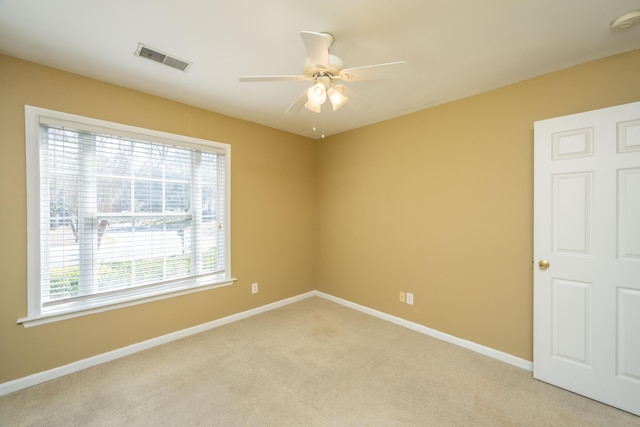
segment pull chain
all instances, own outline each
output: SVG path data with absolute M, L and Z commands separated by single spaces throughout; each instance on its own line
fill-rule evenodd
M 321 138 L 325 138 L 324 128 L 325 120 L 325 115 L 324 110 L 321 105 L 321 110 L 319 114 L 321 115 L 321 128 L 322 126 L 321 134 Z M 314 132 L 318 131 L 316 124 L 316 116 L 314 113 L 313 118 L 313 124 L 312 131 Z

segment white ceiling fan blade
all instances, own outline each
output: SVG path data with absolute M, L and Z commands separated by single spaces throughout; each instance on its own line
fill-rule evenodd
M 287 109 L 284 114 L 294 114 L 300 111 L 308 99 L 307 94 L 307 90 L 306 90 L 301 93 L 301 94 Z
M 328 69 L 329 65 L 329 54 L 330 42 L 333 41 L 329 39 L 330 35 L 326 35 L 322 33 L 318 33 L 306 31 L 302 31 L 300 34 L 310 59 L 312 66 L 321 66 Z
M 259 82 L 280 81 L 305 81 L 309 79 L 305 76 L 297 75 L 283 75 L 281 76 L 244 76 L 239 78 L 239 82 Z
M 340 78 L 344 81 L 375 80 L 378 79 L 389 79 L 397 77 L 406 71 L 407 67 L 407 63 L 403 61 L 394 62 L 344 69 L 340 72 Z

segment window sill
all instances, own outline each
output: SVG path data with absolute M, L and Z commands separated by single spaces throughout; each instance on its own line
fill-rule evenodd
M 142 294 L 132 297 L 123 298 L 120 300 L 111 300 L 100 303 L 86 304 L 80 307 L 68 307 L 54 311 L 52 310 L 37 316 L 30 316 L 18 319 L 17 323 L 22 325 L 26 328 L 55 322 L 83 316 L 117 309 L 146 303 L 174 297 L 208 290 L 220 287 L 232 285 L 237 279 L 231 278 L 205 285 L 191 287 L 187 288 L 166 290 L 159 292 Z

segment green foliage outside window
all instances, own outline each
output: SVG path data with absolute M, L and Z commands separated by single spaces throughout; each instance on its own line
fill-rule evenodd
M 169 257 L 164 260 L 160 257 L 135 260 L 135 266 L 133 261 L 122 261 L 100 264 L 98 271 L 98 286 L 102 283 L 113 283 L 114 277 L 122 283 L 131 283 L 134 276 L 136 283 L 152 282 L 165 279 L 181 277 L 188 275 L 191 269 L 191 259 L 188 253 Z M 50 295 L 64 297 L 75 296 L 79 294 L 79 283 L 80 271 L 78 266 L 69 266 L 50 269 Z M 216 255 L 213 247 L 204 251 L 202 263 L 205 268 L 213 268 L 216 264 Z

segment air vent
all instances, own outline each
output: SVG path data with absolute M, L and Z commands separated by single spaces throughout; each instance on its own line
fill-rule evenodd
M 192 64 L 192 63 L 175 58 L 159 51 L 139 43 L 135 55 L 149 59 L 163 64 L 182 71 L 186 71 Z

